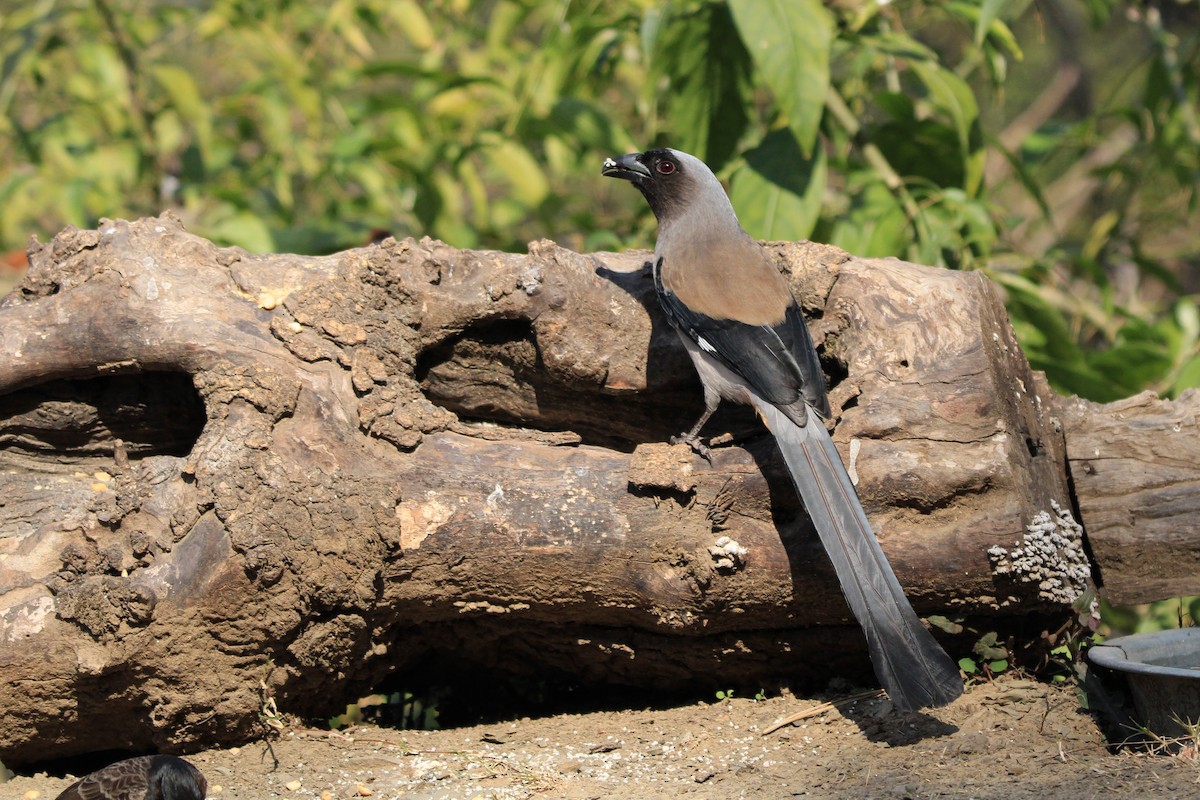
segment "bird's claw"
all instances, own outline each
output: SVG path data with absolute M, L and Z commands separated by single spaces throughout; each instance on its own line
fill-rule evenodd
M 693 434 L 682 434 L 671 437 L 670 442 L 673 445 L 684 444 L 691 448 L 695 453 L 703 458 L 711 464 L 712 460 L 711 455 L 711 449 L 701 441 L 699 437 Z

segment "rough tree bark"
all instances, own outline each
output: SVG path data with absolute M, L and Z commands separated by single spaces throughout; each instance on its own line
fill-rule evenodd
M 664 441 L 700 412 L 693 369 L 657 311 L 640 253 L 580 255 L 541 241 L 526 255 L 456 250 L 436 241 L 394 241 L 324 257 L 260 256 L 214 246 L 167 216 L 133 223 L 103 221 L 98 231 L 69 230 L 32 250 L 29 277 L 0 306 L 0 759 L 20 763 L 100 749 L 186 748 L 247 740 L 266 692 L 295 714 L 328 714 L 393 671 L 436 651 L 494 669 L 560 671 L 582 683 L 668 688 L 755 683 L 834 672 L 870 676 L 861 639 L 769 439 L 746 410 L 724 409 L 707 430 L 730 432 L 709 463 Z M 857 260 L 830 246 L 771 244 L 809 316 L 831 383 L 835 433 L 884 548 L 919 612 L 1019 622 L 1057 624 L 1068 618 L 1090 568 L 1072 508 L 1099 515 L 1118 555 L 1141 547 L 1119 538 L 1143 516 L 1123 498 L 1145 490 L 1136 479 L 1084 483 L 1093 496 L 1074 498 L 1067 477 L 1111 463 L 1078 454 L 1074 441 L 1101 436 L 1093 449 L 1117 447 L 1136 407 L 1087 407 L 1055 397 L 1020 354 L 995 288 L 978 274 L 935 270 L 892 260 Z M 1194 399 L 1153 407 L 1141 440 L 1195 444 Z M 1196 502 L 1182 498 L 1154 518 L 1195 519 Z M 1164 465 L 1160 489 L 1191 464 Z M 1184 432 L 1162 428 L 1186 416 Z
M 1069 467 L 1080 511 L 1093 555 L 1109 601 L 1116 605 L 1129 605 L 1200 593 L 1200 428 L 1196 422 L 1200 409 L 1200 391 L 1192 389 L 1173 402 L 1160 400 L 1151 391 L 1103 406 L 1074 398 L 1061 398 L 1056 402 L 1067 433 Z

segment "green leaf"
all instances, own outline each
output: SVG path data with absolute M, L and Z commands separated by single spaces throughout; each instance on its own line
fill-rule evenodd
M 662 23 L 657 36 L 660 43 L 654 55 L 654 69 L 671 82 L 665 95 L 667 111 L 674 146 L 694 154 L 717 172 L 735 152 L 737 144 L 749 121 L 750 98 L 748 90 L 751 60 L 736 32 L 727 7 L 723 4 L 705 3 L 693 11 L 671 13 Z
M 997 644 L 998 635 L 995 631 L 984 633 L 980 638 L 973 646 L 973 651 L 982 658 L 994 663 L 1004 659 L 1008 656 L 1007 650 L 1001 645 Z
M 1178 346 L 1180 352 L 1190 352 L 1200 340 L 1200 308 L 1191 298 L 1183 298 L 1176 304 L 1174 317 L 1180 333 L 1180 340 Z
M 820 0 L 728 0 L 728 5 L 744 44 L 762 77 L 785 115 L 803 153 L 811 158 L 815 147 L 830 81 L 830 53 L 835 31 L 834 20 Z
M 565 97 L 558 100 L 551 109 L 550 118 L 560 133 L 568 134 L 577 139 L 580 145 L 595 148 L 611 148 L 614 143 L 611 118 L 594 104 L 574 98 Z
M 806 158 L 800 149 L 791 128 L 771 132 L 759 146 L 745 153 L 745 162 L 732 174 L 730 197 L 744 228 L 755 238 L 793 241 L 810 237 L 820 215 L 827 177 L 826 156 L 819 148 L 812 159 Z
M 269 253 L 274 251 L 275 245 L 273 237 L 269 229 L 262 219 L 250 212 L 240 212 L 207 227 L 199 226 L 201 235 L 221 243 L 239 246 L 252 253 Z
M 436 44 L 437 38 L 429 19 L 415 0 L 394 0 L 394 2 L 383 4 L 385 11 L 396 23 L 407 39 L 421 50 L 428 50 Z
M 838 215 L 827 234 L 817 237 L 846 250 L 862 258 L 896 256 L 904 256 L 910 239 L 908 218 L 897 196 L 872 173 L 864 171 L 853 175 L 850 184 L 850 207 L 843 213 Z
M 979 107 L 969 85 L 952 72 L 934 62 L 922 61 L 912 61 L 909 66 L 927 88 L 931 102 L 938 108 L 948 115 L 956 131 L 964 167 L 964 187 L 969 194 L 976 195 L 982 184 L 985 151 L 982 146 L 982 138 L 979 128 Z
M 1023 53 L 1010 28 L 999 15 L 1006 7 L 1014 5 L 1012 0 L 983 0 L 981 5 L 978 0 L 970 0 L 966 2 L 950 2 L 945 6 L 948 11 L 963 18 L 967 22 L 974 21 L 974 44 L 987 51 L 989 38 L 999 42 L 1019 60 L 1023 59 Z M 1016 8 L 1013 13 L 1013 17 L 1019 17 L 1023 8 Z
M 663 19 L 665 15 L 665 8 L 659 4 L 648 8 L 642 17 L 639 29 L 639 37 L 643 59 L 647 62 L 652 62 L 658 45 L 658 37 L 662 27 Z
M 516 199 L 529 207 L 536 206 L 545 198 L 549 191 L 549 186 L 542 167 L 529 151 L 519 144 L 510 140 L 497 139 L 482 151 L 493 168 L 507 180 Z
M 978 672 L 978 667 L 975 661 L 968 657 L 963 657 L 957 662 L 960 670 L 969 675 L 974 674 Z
M 991 276 L 1004 287 L 1008 294 L 1006 302 L 1014 329 L 1033 368 L 1045 371 L 1052 385 L 1062 393 L 1073 393 L 1098 402 L 1108 402 L 1125 396 L 1119 389 L 1115 389 L 1112 378 L 1097 371 L 1088 361 L 1062 312 L 1047 300 L 1032 281 L 1021 276 L 997 271 Z
M 4 207 L 22 186 L 34 177 L 34 171 L 27 169 L 20 171 L 14 172 L 10 174 L 0 182 L 0 207 Z
M 1111 241 L 1113 232 L 1121 220 L 1121 216 L 1115 209 L 1111 209 L 1094 220 L 1081 249 L 1080 259 L 1093 260 L 1098 258 L 1104 249 Z
M 907 35 L 893 31 L 886 31 L 870 35 L 859 36 L 856 40 L 864 47 L 873 52 L 869 55 L 884 54 L 908 60 L 937 61 L 937 55 L 932 49 Z
M 1178 372 L 1171 388 L 1172 395 L 1176 396 L 1185 389 L 1191 388 L 1200 387 L 1200 354 L 1185 362 Z
M 159 84 L 170 98 L 171 104 L 182 120 L 190 123 L 202 149 L 207 150 L 210 144 L 211 126 L 210 120 L 211 114 L 209 106 L 203 99 L 191 73 L 180 67 L 168 64 L 157 64 L 152 69 L 152 73 Z
M 961 624 L 954 622 L 942 615 L 928 615 L 925 619 L 934 627 L 951 634 L 959 634 L 964 630 Z
M 987 35 L 988 28 L 993 20 L 997 19 L 1001 10 L 1008 4 L 1009 0 L 984 0 L 980 7 L 976 23 L 974 36 L 976 45 L 982 45 Z

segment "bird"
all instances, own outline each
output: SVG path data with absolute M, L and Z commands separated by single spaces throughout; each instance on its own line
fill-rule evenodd
M 683 343 L 701 380 L 706 408 L 694 426 L 671 442 L 690 444 L 700 455 L 708 455 L 699 433 L 723 399 L 751 405 L 773 435 L 799 495 L 833 565 L 847 603 L 864 632 L 875 674 L 895 707 L 905 712 L 946 705 L 963 693 L 959 669 L 916 615 L 878 542 L 824 422 L 831 414 L 821 364 L 799 307 L 787 283 L 762 246 L 743 229 L 720 181 L 701 159 L 673 148 L 657 148 L 604 159 L 601 174 L 631 182 L 643 194 L 658 222 L 654 259 L 647 263 L 661 307 Z
M 201 772 L 191 763 L 173 755 L 149 755 L 122 760 L 84 776 L 58 795 L 57 800 L 204 800 L 207 790 L 207 783 Z

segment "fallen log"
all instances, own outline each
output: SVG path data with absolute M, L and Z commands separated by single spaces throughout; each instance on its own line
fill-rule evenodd
M 1067 431 L 1068 464 L 1081 516 L 1086 523 L 1088 539 L 1109 601 L 1115 605 L 1131 605 L 1200 593 L 1200 429 L 1200 391 L 1187 389 L 1176 401 L 1165 401 L 1148 392 L 1103 406 L 1075 398 L 1056 398 L 1056 409 Z
M 168 215 L 132 223 L 103 221 L 96 231 L 69 230 L 30 250 L 31 272 L 0 307 L 0 757 L 9 765 L 99 749 L 188 748 L 247 740 L 269 693 L 286 712 L 329 715 L 360 691 L 435 650 L 491 669 L 556 670 L 580 682 L 671 689 L 765 682 L 840 673 L 871 678 L 864 646 L 769 438 L 745 409 L 724 408 L 706 430 L 719 434 L 711 463 L 664 441 L 691 423 L 702 404 L 692 367 L 657 309 L 641 253 L 583 255 L 540 241 L 526 254 L 464 251 L 428 239 L 393 241 L 328 256 L 256 255 L 206 242 Z M 887 554 L 919 613 L 992 620 L 995 626 L 1058 624 L 1069 617 L 1090 573 L 1068 473 L 1070 401 L 1055 397 L 1019 352 L 997 290 L 979 274 L 930 269 L 893 260 L 859 260 L 826 245 L 770 244 L 806 311 L 831 384 L 834 434 Z

